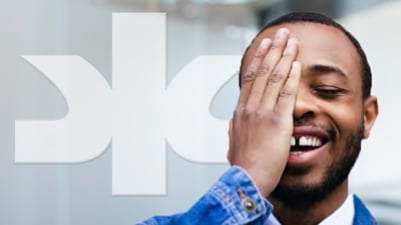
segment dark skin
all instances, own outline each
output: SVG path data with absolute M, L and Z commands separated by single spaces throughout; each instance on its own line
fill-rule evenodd
M 269 28 L 256 37 L 245 58 L 241 73 L 242 85 L 240 96 L 230 126 L 230 145 L 228 156 L 230 163 L 242 167 L 249 173 L 263 196 L 267 196 L 274 206 L 274 214 L 282 224 L 317 224 L 336 210 L 344 201 L 348 194 L 348 183 L 346 179 L 334 187 L 332 191 L 321 198 L 297 208 L 285 200 L 271 194 L 276 188 L 287 189 L 317 188 L 323 183 L 328 171 L 338 167 L 354 149 L 349 146 L 350 137 L 357 137 L 360 132 L 362 138 L 367 138 L 378 114 L 377 99 L 373 96 L 362 98 L 361 70 L 358 54 L 352 44 L 341 31 L 329 26 L 314 23 L 298 22 Z M 310 138 L 316 146 L 307 151 L 296 149 L 290 152 L 291 137 L 299 138 L 301 135 Z M 301 120 L 308 122 L 296 123 Z

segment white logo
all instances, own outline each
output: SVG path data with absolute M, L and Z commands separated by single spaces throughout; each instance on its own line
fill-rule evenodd
M 240 56 L 200 56 L 185 66 L 166 89 L 166 19 L 164 13 L 115 13 L 113 17 L 113 47 L 112 58 L 113 72 L 112 89 L 101 74 L 89 63 L 79 56 L 50 56 L 28 55 L 22 57 L 43 73 L 63 94 L 68 104 L 68 113 L 64 118 L 57 120 L 16 120 L 15 125 L 15 162 L 20 163 L 71 163 L 84 162 L 95 158 L 103 153 L 112 139 L 112 177 L 113 195 L 159 195 L 166 194 L 166 143 L 168 142 L 176 153 L 189 160 L 199 162 L 225 162 L 228 143 L 227 131 L 228 127 L 227 121 L 219 120 L 210 114 L 210 103 L 217 91 L 237 72 Z

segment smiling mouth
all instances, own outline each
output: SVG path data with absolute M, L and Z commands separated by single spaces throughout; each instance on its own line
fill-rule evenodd
M 309 135 L 307 136 L 292 136 L 291 141 L 291 146 L 290 151 L 294 153 L 297 152 L 302 152 L 314 150 L 321 147 L 322 146 L 328 142 L 328 140 L 329 139 L 316 136 Z

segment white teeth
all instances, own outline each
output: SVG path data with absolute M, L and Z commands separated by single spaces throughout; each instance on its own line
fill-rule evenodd
M 299 144 L 298 142 L 299 146 L 305 146 L 309 145 L 309 142 L 307 138 L 302 136 L 302 137 L 299 138 Z
M 309 137 L 301 136 L 299 139 L 299 146 L 309 146 L 316 147 L 321 145 L 322 143 L 320 139 L 316 137 Z
M 299 151 L 291 151 L 290 154 L 295 155 L 300 155 L 304 153 L 305 152 Z
M 291 137 L 291 146 L 295 146 L 296 145 L 296 141 L 295 137 Z

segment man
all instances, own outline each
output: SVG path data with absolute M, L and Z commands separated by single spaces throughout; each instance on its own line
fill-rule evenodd
M 365 55 L 358 42 L 342 27 L 327 17 L 312 13 L 293 13 L 281 17 L 269 23 L 255 38 L 244 55 L 240 71 L 240 80 L 241 92 L 233 117 L 230 123 L 228 160 L 232 166 L 219 180 L 188 212 L 168 217 L 154 217 L 143 224 L 282 224 L 286 225 L 333 224 L 377 224 L 364 205 L 356 196 L 348 194 L 348 175 L 358 156 L 363 138 L 367 138 L 378 113 L 377 98 L 370 95 L 371 81 L 371 71 Z

